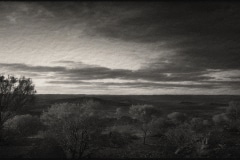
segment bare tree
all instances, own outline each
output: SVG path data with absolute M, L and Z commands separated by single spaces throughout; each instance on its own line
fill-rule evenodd
M 143 144 L 146 144 L 146 139 L 148 134 L 150 133 L 152 121 L 157 117 L 161 115 L 161 111 L 153 106 L 152 105 L 148 105 L 144 104 L 146 105 L 132 105 L 129 110 L 129 114 L 134 118 L 139 120 L 141 122 L 140 127 L 141 125 L 141 129 L 143 132 Z
M 68 158 L 78 159 L 86 156 L 87 155 L 91 154 L 92 150 L 96 149 L 93 144 L 94 139 L 96 139 L 101 132 L 104 126 L 99 114 L 94 109 L 96 104 L 92 101 L 87 101 L 81 104 L 75 104 L 65 103 L 52 105 L 48 110 L 41 115 L 41 119 L 48 128 L 48 135 L 53 138 L 58 142 L 65 152 Z
M 9 77 L 1 76 L 0 77 L 0 140 L 2 140 L 2 135 L 3 125 L 6 121 L 14 116 L 18 112 L 26 105 L 33 100 L 33 96 L 36 92 L 34 88 L 34 86 L 31 79 L 29 78 L 22 77 L 18 79 L 13 76 L 7 76 Z

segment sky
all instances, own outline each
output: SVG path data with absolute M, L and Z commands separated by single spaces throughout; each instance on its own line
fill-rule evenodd
M 56 2 L 52 1 L 46 2 L 8 2 L 0 1 L 0 75 L 24 76 L 32 79 L 38 94 L 111 94 L 118 95 L 125 94 L 144 95 L 169 94 L 240 95 L 240 9 L 240 3 L 234 2 L 166 2 L 120 2 L 112 1 L 86 2 L 62 1 Z

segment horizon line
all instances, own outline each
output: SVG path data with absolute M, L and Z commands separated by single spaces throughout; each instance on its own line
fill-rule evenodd
M 95 95 L 106 96 L 104 95 L 109 96 L 177 96 L 175 95 L 182 96 L 240 96 L 240 93 L 239 95 L 235 94 L 69 94 L 59 93 L 55 94 L 51 93 L 43 94 L 45 93 L 37 93 L 34 95 L 86 95 L 88 96 Z

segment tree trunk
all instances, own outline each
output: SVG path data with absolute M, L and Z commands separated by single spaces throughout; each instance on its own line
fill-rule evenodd
M 0 114 L 0 142 L 4 141 L 3 140 L 3 133 L 2 135 L 3 130 L 2 132 L 3 128 L 2 120 L 1 111 Z M 1 106 L 0 105 L 0 107 L 1 107 Z
M 75 154 L 76 154 L 75 150 L 72 154 L 72 159 L 75 159 Z
M 0 143 L 4 141 L 3 140 L 2 129 L 0 129 Z M 0 127 L 3 128 L 1 126 Z
M 143 143 L 145 146 L 146 142 L 146 132 L 144 132 Z

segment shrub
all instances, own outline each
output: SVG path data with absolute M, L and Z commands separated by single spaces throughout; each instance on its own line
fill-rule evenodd
M 209 148 L 210 150 L 209 144 L 210 132 L 206 135 L 202 135 L 201 138 L 200 136 L 198 141 L 196 141 L 195 146 L 195 151 L 198 157 L 199 155 L 200 157 L 208 155 L 210 151 Z
M 160 117 L 161 118 L 156 118 L 151 121 L 149 125 L 150 127 L 151 135 L 154 136 L 162 136 L 169 128 L 174 127 L 175 127 L 175 124 L 168 120 L 168 119 Z
M 116 125 L 118 126 L 114 125 L 116 126 L 112 126 L 110 129 L 111 132 L 115 132 L 124 133 L 134 134 L 135 130 L 134 126 L 130 125 Z
M 211 123 L 207 120 L 205 120 L 201 118 L 195 118 L 197 117 L 193 118 L 192 118 L 190 122 L 191 127 L 194 131 L 199 132 L 205 132 L 208 128 L 209 130 L 210 124 Z
M 161 110 L 160 110 L 155 107 L 151 105 L 146 105 L 146 104 L 144 105 L 132 105 L 129 110 L 129 114 L 134 118 L 146 123 L 151 121 L 153 117 L 157 117 L 161 115 Z
M 229 119 L 229 120 L 233 122 L 238 120 L 240 117 L 240 112 L 239 114 L 240 110 L 240 103 L 238 102 L 232 101 L 228 103 L 230 104 L 229 105 L 226 110 L 226 115 Z
M 45 112 L 41 115 L 41 119 L 48 128 L 48 132 L 49 136 L 53 138 L 58 142 L 65 152 L 67 157 L 76 158 L 81 158 L 90 154 L 92 150 L 96 149 L 96 144 L 94 144 L 94 140 L 101 134 L 102 130 L 105 126 L 102 122 L 103 122 L 101 118 L 100 112 L 95 111 L 98 104 L 92 101 L 87 101 L 80 104 L 72 104 L 68 103 L 58 104 L 53 105 Z
M 151 124 L 153 120 L 160 116 L 162 112 L 158 109 L 155 107 L 151 105 L 146 105 L 146 104 L 144 105 L 132 105 L 129 110 L 129 114 L 135 119 L 139 120 L 141 122 L 140 126 L 141 130 L 143 133 L 143 144 L 147 143 L 146 142 L 146 139 L 148 135 L 150 132 L 151 128 Z
M 126 116 L 122 116 L 121 118 L 117 119 L 116 124 L 117 125 L 127 125 L 131 124 L 135 125 L 139 123 L 139 120 L 131 118 L 132 117 Z
M 119 119 L 123 116 L 124 116 L 124 112 L 122 108 L 117 108 L 115 114 L 116 118 Z
M 135 137 L 130 134 L 131 133 L 125 132 L 119 132 L 113 131 L 112 133 L 111 131 L 110 138 L 110 145 L 114 147 L 122 147 L 130 143 L 131 143 L 134 138 Z
M 203 125 L 206 126 L 210 126 L 211 124 L 212 123 L 208 120 L 203 120 Z
M 214 115 L 212 118 L 213 122 L 216 124 L 224 124 L 228 122 L 229 122 L 229 118 L 227 117 L 226 113 L 220 113 L 222 114 Z
M 224 113 L 213 116 L 213 121 L 218 125 L 224 125 L 225 128 L 223 129 L 226 129 L 230 131 L 234 131 L 238 132 L 239 131 L 240 117 L 239 110 L 240 112 L 240 104 L 239 102 L 231 101 L 233 102 L 229 102 L 229 106 L 226 109 L 226 113 Z
M 24 115 L 18 115 L 8 120 L 4 123 L 4 128 L 7 130 L 11 131 L 16 134 L 23 136 L 29 136 L 35 134 L 41 129 L 43 129 L 43 124 L 41 123 L 39 118 L 35 116 L 32 116 L 28 114 Z
M 186 121 L 187 119 L 187 118 L 186 114 L 178 112 L 174 112 L 167 115 L 167 117 L 171 120 L 176 123 L 182 123 Z
M 183 150 L 185 148 L 191 145 L 196 141 L 197 137 L 197 136 L 193 130 L 191 130 L 189 125 L 185 123 L 186 124 L 182 124 L 174 128 L 169 129 L 165 134 L 165 135 L 170 143 L 171 144 L 176 148 L 175 153 L 176 154 L 177 154 Z

